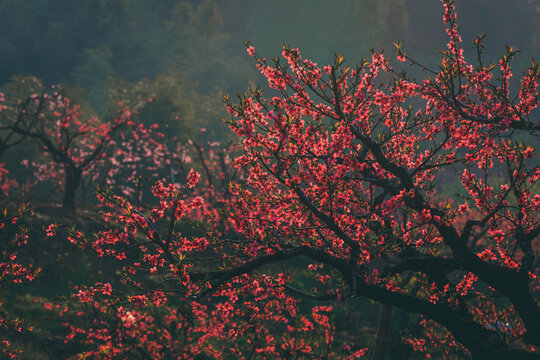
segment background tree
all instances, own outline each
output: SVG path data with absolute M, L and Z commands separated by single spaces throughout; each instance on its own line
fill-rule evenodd
M 61 177 L 60 182 L 63 186 L 63 197 L 62 202 L 64 209 L 74 210 L 76 193 L 82 182 L 83 175 L 90 176 L 94 180 L 111 178 L 112 174 L 104 173 L 105 169 L 112 170 L 111 166 L 104 166 L 105 160 L 113 162 L 115 172 L 121 170 L 119 164 L 123 161 L 127 164 L 131 162 L 140 162 L 145 157 L 157 159 L 162 152 L 157 150 L 164 146 L 151 139 L 152 129 L 157 128 L 157 124 L 147 127 L 134 121 L 129 107 L 122 107 L 114 119 L 107 121 L 101 121 L 96 117 L 84 118 L 80 106 L 73 103 L 58 90 L 46 91 L 40 82 L 34 81 L 30 89 L 32 93 L 22 100 L 16 100 L 18 94 L 11 94 L 11 100 L 4 102 L 6 109 L 2 112 L 4 125 L 2 130 L 8 135 L 13 134 L 36 142 L 49 159 L 37 167 L 42 176 L 50 179 Z

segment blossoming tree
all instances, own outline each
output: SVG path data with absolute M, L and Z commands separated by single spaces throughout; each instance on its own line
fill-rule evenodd
M 537 192 L 540 170 L 533 140 L 540 128 L 537 116 L 539 67 L 535 64 L 524 73 L 517 97 L 510 91 L 511 59 L 516 53 L 511 47 L 496 67 L 482 63 L 482 37 L 475 40 L 478 59 L 474 66 L 465 59 L 452 0 L 444 0 L 444 20 L 450 40 L 439 68 L 422 81 L 414 81 L 395 69 L 382 53 L 373 53 L 371 60 L 350 68 L 338 54 L 333 65 L 321 67 L 302 58 L 298 49 L 283 48 L 283 60 L 260 58 L 251 45 L 247 48 L 275 94 L 267 99 L 259 88 L 240 96 L 237 103 L 226 97 L 227 107 L 233 117 L 228 124 L 241 140 L 244 154 L 236 158 L 235 165 L 248 170 L 247 185 L 231 184 L 232 199 L 227 213 L 235 233 L 210 229 L 210 235 L 184 235 L 177 225 L 204 202 L 190 195 L 199 175 L 191 172 L 184 187 L 157 183 L 153 189 L 159 203 L 147 212 L 112 194 L 102 194 L 102 201 L 114 210 L 105 214 L 114 226 L 91 239 L 75 232 L 70 239 L 105 256 L 113 256 L 122 262 L 123 289 L 119 291 L 104 283 L 81 290 L 75 296 L 83 304 L 78 316 L 94 319 L 88 326 L 70 325 L 69 340 L 79 339 L 91 349 L 86 355 L 96 358 L 148 357 L 153 358 L 251 358 L 330 358 L 359 357 L 367 353 L 361 344 L 345 344 L 333 336 L 333 326 L 328 315 L 334 305 L 360 296 L 422 316 L 423 335 L 405 339 L 414 349 L 428 353 L 437 349 L 447 357 L 464 353 L 475 359 L 515 358 L 538 359 L 540 342 L 539 272 L 540 196 Z M 315 285 L 298 289 L 299 265 L 307 267 Z M 301 298 L 322 301 L 324 305 L 300 312 Z M 398 45 L 398 61 L 417 63 Z M 447 193 L 450 184 L 458 194 Z
M 129 184 L 134 184 L 137 177 L 143 173 L 142 168 L 155 170 L 165 157 L 166 149 L 160 142 L 162 135 L 155 130 L 158 125 L 146 127 L 133 117 L 136 112 L 120 103 L 118 113 L 115 118 L 103 121 L 96 117 L 85 119 L 80 106 L 64 96 L 59 88 L 47 89 L 36 79 L 23 78 L 25 94 L 11 94 L 10 98 L 0 97 L 0 114 L 2 118 L 0 133 L 4 137 L 0 141 L 0 153 L 6 148 L 15 146 L 22 142 L 38 144 L 46 158 L 37 159 L 31 164 L 38 179 L 54 181 L 63 188 L 62 204 L 65 209 L 74 210 L 77 190 L 86 182 L 96 181 L 112 185 L 121 185 L 126 194 L 134 193 L 134 188 Z M 157 177 L 157 172 L 153 170 L 152 175 Z M 124 181 L 113 181 L 124 178 Z
M 324 289 L 323 295 L 343 298 L 359 295 L 418 314 L 443 326 L 454 339 L 476 358 L 494 358 L 502 356 L 536 356 L 522 352 L 534 350 L 540 339 L 538 295 L 538 249 L 540 197 L 537 184 L 540 174 L 532 139 L 540 128 L 540 123 L 530 112 L 538 106 L 537 82 L 540 72 L 536 63 L 524 73 L 519 94 L 514 98 L 510 91 L 510 61 L 515 52 L 511 47 L 497 66 L 485 66 L 482 60 L 482 36 L 475 41 L 478 57 L 476 67 L 465 61 L 452 1 L 444 1 L 444 21 L 450 38 L 439 69 L 422 82 L 414 81 L 392 68 L 382 53 L 374 53 L 372 59 L 356 68 L 346 67 L 338 55 L 334 65 L 321 68 L 309 60 L 303 60 L 298 50 L 284 48 L 285 66 L 277 58 L 271 63 L 257 56 L 252 46 L 247 50 L 257 61 L 259 69 L 279 95 L 267 100 L 259 89 L 241 98 L 239 105 L 228 101 L 229 110 L 235 117 L 230 126 L 242 138 L 246 154 L 237 159 L 237 165 L 250 167 L 250 189 L 235 189 L 240 198 L 234 216 L 238 228 L 257 245 L 257 267 L 261 262 L 303 256 L 328 266 L 332 277 L 340 277 L 343 285 Z M 440 185 L 461 182 L 458 198 L 449 198 Z M 406 55 L 398 44 L 398 60 L 417 63 Z M 412 343 L 420 349 L 425 343 Z M 392 80 L 377 80 L 382 75 Z

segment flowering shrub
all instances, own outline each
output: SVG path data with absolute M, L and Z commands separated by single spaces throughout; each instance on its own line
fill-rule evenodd
M 17 284 L 21 284 L 26 281 L 32 281 L 41 269 L 37 269 L 19 260 L 19 252 L 20 248 L 27 246 L 29 238 L 25 226 L 19 226 L 20 219 L 28 216 L 31 212 L 23 206 L 12 215 L 8 215 L 7 209 L 3 214 L 0 220 L 0 252 L 1 256 L 0 261 L 0 286 L 5 290 L 9 283 Z M 13 335 L 21 332 L 26 328 L 18 317 L 11 314 L 0 302 L 0 352 L 7 358 L 16 358 L 19 351 L 12 343 Z

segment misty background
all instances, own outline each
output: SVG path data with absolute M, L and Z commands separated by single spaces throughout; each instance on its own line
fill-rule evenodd
M 403 40 L 407 54 L 428 65 L 437 65 L 440 51 L 447 43 L 442 20 L 442 4 L 435 0 L 342 0 L 336 1 L 314 0 L 193 0 L 189 1 L 167 0 L 0 0 L 0 84 L 3 89 L 16 75 L 35 76 L 48 85 L 59 84 L 91 114 L 107 116 L 119 101 L 135 103 L 143 98 L 155 95 L 157 102 L 146 114 L 158 122 L 161 116 L 178 122 L 177 131 L 192 132 L 203 126 L 210 129 L 209 136 L 221 134 L 219 118 L 225 115 L 220 95 L 224 92 L 245 92 L 249 84 L 264 85 L 264 79 L 258 75 L 254 62 L 245 52 L 244 40 L 248 40 L 262 57 L 280 56 L 282 44 L 300 48 L 304 56 L 312 59 L 321 65 L 332 61 L 334 53 L 339 51 L 350 64 L 355 64 L 363 57 L 370 57 L 370 47 L 393 55 L 393 42 Z M 486 59 L 495 63 L 507 43 L 523 51 L 516 60 L 514 68 L 521 71 L 540 50 L 540 0 L 457 0 L 456 5 L 461 21 L 466 50 L 477 34 L 487 32 Z

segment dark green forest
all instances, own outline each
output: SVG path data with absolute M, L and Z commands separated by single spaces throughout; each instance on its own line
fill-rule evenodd
M 362 0 L 344 0 L 337 3 L 301 0 L 292 2 L 280 1 L 266 2 L 261 0 L 201 1 L 164 1 L 154 2 L 139 0 L 113 1 L 100 0 L 84 1 L 7 1 L 0 2 L 0 83 L 6 83 L 15 75 L 35 76 L 49 84 L 62 84 L 76 90 L 100 115 L 106 111 L 109 92 L 119 87 L 119 83 L 155 82 L 158 75 L 173 79 L 203 95 L 225 92 L 244 91 L 250 82 L 261 82 L 245 54 L 243 42 L 248 39 L 264 56 L 274 56 L 284 44 L 302 49 L 306 57 L 327 64 L 335 52 L 341 52 L 351 63 L 370 55 L 369 48 L 393 50 L 393 42 L 403 39 L 410 51 L 429 63 L 435 63 L 438 51 L 444 44 L 445 36 L 439 16 L 440 4 L 436 1 L 423 0 L 419 1 L 393 0 L 380 1 Z M 486 32 L 488 57 L 495 62 L 504 44 L 513 45 L 524 53 L 519 60 L 525 63 L 540 50 L 537 1 L 521 0 L 517 1 L 459 1 L 464 40 L 469 43 L 477 34 Z

